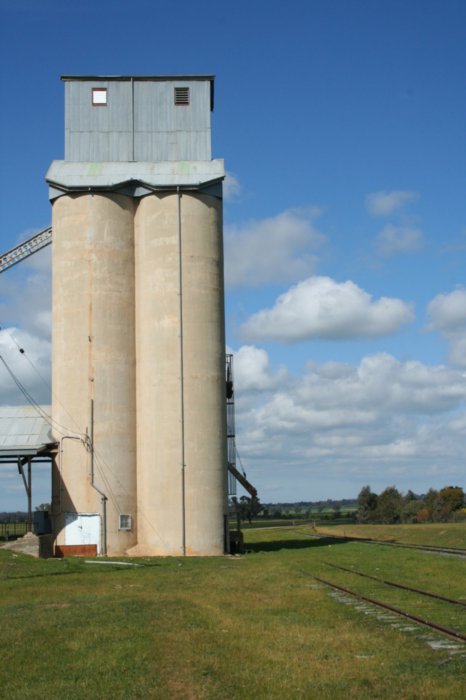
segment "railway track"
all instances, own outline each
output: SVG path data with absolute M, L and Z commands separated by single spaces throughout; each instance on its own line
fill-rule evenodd
M 466 635 L 464 633 L 439 624 L 384 602 L 362 594 L 339 584 L 335 583 L 314 575 L 315 580 L 333 589 L 351 596 L 375 606 L 383 609 L 438 632 L 466 644 Z
M 466 549 L 447 547 L 439 547 L 431 545 L 422 545 L 402 543 L 394 541 L 379 540 L 368 538 L 320 534 L 316 533 L 314 536 L 320 539 L 332 539 L 340 541 L 359 542 L 369 544 L 378 544 L 388 546 L 426 551 L 441 554 L 455 555 L 461 557 L 466 557 Z
M 325 562 L 328 567 L 344 571 L 393 587 L 417 593 L 423 596 L 428 597 L 455 605 L 458 605 L 466 608 L 466 600 L 462 600 L 452 599 L 444 596 L 405 585 L 365 573 L 346 567 Z

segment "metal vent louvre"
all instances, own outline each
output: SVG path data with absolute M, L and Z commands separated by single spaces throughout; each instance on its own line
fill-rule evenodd
M 189 87 L 174 87 L 174 97 L 175 105 L 189 105 Z

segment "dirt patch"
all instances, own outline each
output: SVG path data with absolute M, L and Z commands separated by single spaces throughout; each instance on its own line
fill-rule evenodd
M 49 609 L 49 608 L 60 609 L 65 608 L 69 608 L 71 604 L 67 603 L 51 603 L 43 606 L 42 607 Z
M 26 554 L 38 558 L 39 556 L 39 540 L 38 536 L 30 532 L 18 539 L 1 545 L 4 549 L 12 550 L 10 551 Z

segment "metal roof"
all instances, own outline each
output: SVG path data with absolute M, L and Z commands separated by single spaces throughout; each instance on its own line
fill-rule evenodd
M 105 80 L 139 80 L 162 81 L 195 80 L 206 80 L 213 81 L 216 76 L 209 74 L 177 74 L 175 75 L 62 75 L 60 80 L 77 80 L 82 81 Z
M 55 445 L 55 441 L 52 435 L 50 424 L 33 406 L 0 406 L 0 458 L 28 456 L 34 456 L 41 452 L 46 451 L 48 447 Z M 49 417 L 51 413 L 51 406 L 41 406 L 40 409 Z
M 222 181 L 225 175 L 223 160 L 218 159 L 209 161 L 170 161 L 150 163 L 138 162 L 116 162 L 82 163 L 63 161 L 53 161 L 46 175 L 46 181 L 53 186 L 62 187 L 67 190 L 110 189 L 114 189 L 130 182 L 138 183 L 142 186 L 146 185 L 149 190 L 182 187 L 200 188 L 211 183 Z

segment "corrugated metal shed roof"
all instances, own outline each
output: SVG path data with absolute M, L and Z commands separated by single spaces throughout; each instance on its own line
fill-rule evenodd
M 0 406 L 0 456 L 13 455 L 17 456 L 28 455 L 35 455 L 47 446 L 55 443 L 49 422 L 37 412 L 33 406 Z M 46 415 L 51 416 L 51 406 L 40 406 Z

